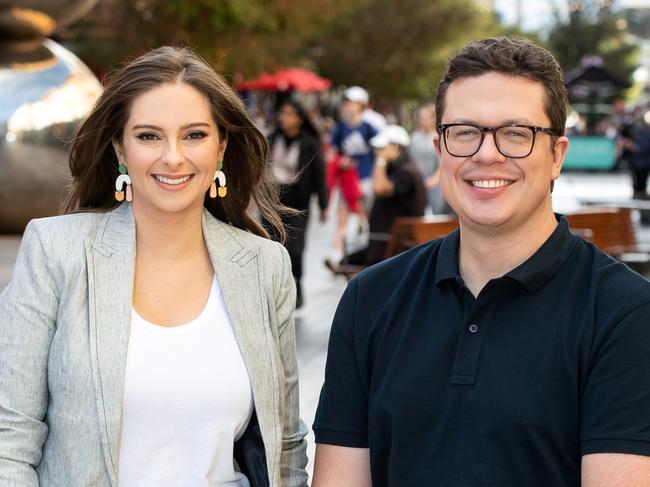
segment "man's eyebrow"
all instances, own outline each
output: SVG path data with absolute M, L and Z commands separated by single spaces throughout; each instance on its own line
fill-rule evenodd
M 517 119 L 510 119 L 500 122 L 494 126 L 516 125 L 521 124 L 526 125 L 530 125 L 531 121 L 525 118 L 521 118 Z M 466 124 L 471 125 L 484 126 L 482 124 L 474 120 L 466 119 L 459 119 L 449 123 L 460 124 Z
M 210 127 L 210 124 L 205 122 L 194 122 L 179 127 L 184 130 L 195 127 Z M 163 129 L 158 126 L 147 124 L 139 124 L 134 126 L 133 126 L 132 130 L 145 129 L 150 129 L 162 131 Z

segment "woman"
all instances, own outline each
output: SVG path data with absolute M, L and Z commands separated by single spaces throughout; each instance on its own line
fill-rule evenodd
M 286 250 L 266 238 L 266 231 L 245 211 L 252 199 L 268 221 L 279 228 L 278 203 L 266 172 L 267 142 L 248 117 L 240 100 L 220 76 L 189 50 L 165 47 L 149 52 L 116 72 L 72 144 L 70 158 L 73 185 L 66 215 L 32 221 L 26 229 L 11 281 L 0 301 L 0 485 L 25 486 L 170 486 L 306 486 L 305 428 L 299 418 L 296 356 L 292 313 L 295 289 Z
M 271 164 L 274 175 L 281 185 L 280 200 L 286 206 L 300 211 L 293 214 L 285 214 L 282 219 L 286 230 L 285 246 L 291 259 L 293 275 L 296 283 L 297 291 L 296 307 L 301 308 L 303 301 L 303 297 L 301 281 L 303 268 L 302 263 L 311 194 L 317 194 L 320 211 L 320 222 L 326 221 L 327 199 L 324 171 L 324 165 L 320 149 L 319 135 L 302 106 L 297 101 L 289 100 L 280 107 L 278 128 L 270 135 L 271 155 Z

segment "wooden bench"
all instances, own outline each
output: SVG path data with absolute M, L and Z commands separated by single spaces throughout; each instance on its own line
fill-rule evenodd
M 458 227 L 458 221 L 456 217 L 439 215 L 434 216 L 418 217 L 400 217 L 396 219 L 392 226 L 390 234 L 375 234 L 370 236 L 371 238 L 380 239 L 388 242 L 385 258 L 391 257 L 430 240 L 443 237 Z M 346 264 L 335 267 L 327 266 L 336 274 L 343 275 L 349 280 L 364 269 L 366 267 L 355 265 Z
M 566 215 L 572 232 L 577 234 L 592 242 L 605 252 L 624 261 L 631 254 L 648 254 L 648 250 L 638 242 L 636 229 L 631 210 L 627 208 L 600 207 L 586 207 L 585 209 Z M 389 257 L 430 240 L 443 237 L 455 229 L 458 225 L 458 221 L 454 217 L 436 216 L 428 217 L 398 218 L 394 225 L 388 250 L 387 257 Z
M 603 251 L 622 261 L 630 263 L 639 262 L 647 262 L 650 256 L 649 249 L 638 241 L 635 223 L 632 217 L 632 212 L 630 208 L 603 207 L 586 207 L 585 209 L 566 215 L 571 229 L 574 233 L 581 234 L 581 231 L 589 231 L 591 235 L 583 235 L 585 239 L 592 242 Z
M 638 242 L 636 229 L 631 210 L 627 208 L 600 207 L 586 207 L 585 209 L 566 215 L 568 220 L 571 231 L 592 242 L 603 251 L 622 261 L 632 265 L 650 263 L 650 248 Z M 390 234 L 387 238 L 389 242 L 385 258 L 391 257 L 416 246 L 431 240 L 443 237 L 458 227 L 458 221 L 455 217 L 436 215 L 423 217 L 402 217 L 395 220 Z M 361 271 L 363 266 L 340 266 L 338 273 L 349 279 Z
M 434 239 L 442 238 L 454 230 L 458 227 L 458 221 L 455 216 L 439 215 L 419 217 L 401 217 L 396 219 L 392 228 L 386 254 L 386 258 L 391 257 L 416 246 Z

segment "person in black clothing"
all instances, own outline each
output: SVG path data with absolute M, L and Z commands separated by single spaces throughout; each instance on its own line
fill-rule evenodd
M 634 142 L 634 147 L 629 158 L 629 163 L 632 176 L 633 194 L 633 198 L 646 199 L 650 198 L 647 192 L 647 181 L 650 170 L 650 126 L 641 118 L 636 125 L 632 134 L 632 139 Z
M 369 230 L 370 234 L 368 246 L 344 256 L 338 265 L 327 258 L 325 262 L 327 267 L 336 273 L 339 265 L 347 264 L 365 266 L 374 264 L 384 259 L 392 224 L 397 217 L 408 216 L 423 216 L 426 203 L 426 192 L 420 172 L 411 159 L 407 149 L 410 143 L 410 137 L 403 127 L 396 125 L 388 125 L 382 129 L 378 135 L 369 140 L 375 151 L 375 160 L 372 175 L 372 184 L 374 200 L 369 220 Z
M 284 244 L 291 258 L 293 275 L 296 282 L 297 290 L 296 307 L 300 308 L 304 302 L 301 281 L 303 271 L 302 260 L 305 243 L 306 230 L 309 218 L 310 199 L 313 194 L 317 194 L 320 211 L 320 221 L 324 222 L 327 217 L 327 193 L 325 184 L 324 165 L 320 147 L 319 135 L 302 106 L 297 101 L 289 100 L 280 107 L 278 128 L 269 137 L 271 152 L 271 164 L 273 172 L 280 185 L 280 201 L 288 207 L 299 211 L 295 213 L 283 215 L 283 221 L 287 234 Z
M 435 97 L 439 123 L 433 141 L 441 161 L 440 182 L 444 196 L 459 218 L 459 228 L 442 239 L 429 242 L 365 269 L 349 283 L 333 319 L 324 382 L 314 424 L 316 455 L 312 487 L 626 487 L 650 484 L 650 282 L 570 231 L 566 217 L 552 212 L 551 183 L 559 177 L 569 141 L 564 134 L 568 102 L 560 66 L 549 52 L 527 40 L 503 37 L 472 42 L 450 60 Z

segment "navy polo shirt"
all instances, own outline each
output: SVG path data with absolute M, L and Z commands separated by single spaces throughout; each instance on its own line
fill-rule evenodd
M 338 307 L 332 327 L 324 383 L 314 425 L 317 443 L 369 448 L 373 486 L 409 487 L 414 486 L 580 487 L 581 455 L 604 452 L 650 455 L 650 282 L 569 231 L 566 219 L 561 218 L 555 232 L 533 256 L 503 277 L 489 281 L 476 298 L 466 289 L 458 269 L 459 230 L 369 268 L 351 281 Z

